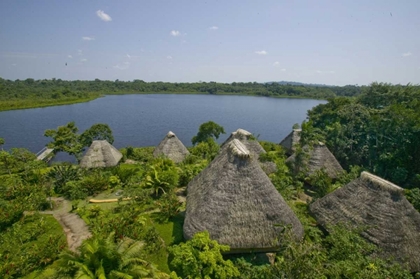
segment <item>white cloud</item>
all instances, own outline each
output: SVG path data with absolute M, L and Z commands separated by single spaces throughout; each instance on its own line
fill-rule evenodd
M 259 51 L 255 51 L 256 54 L 261 55 L 267 55 L 268 54 L 267 51 L 263 50 Z
M 72 55 L 68 55 L 68 58 L 72 59 L 74 57 Z
M 17 64 L 15 63 L 13 64 L 11 65 L 13 66 L 17 66 Z
M 316 73 L 321 74 L 333 74 L 336 72 L 334 71 L 325 71 L 317 70 Z
M 83 55 L 83 51 L 79 49 L 78 50 L 78 55 L 81 55 L 79 56 Z
M 413 54 L 410 52 L 405 52 L 407 53 L 403 53 L 402 56 L 405 57 L 411 56 Z
M 108 22 L 108 21 L 112 21 L 112 18 L 102 10 L 97 10 L 99 11 L 96 11 L 97 16 L 102 20 Z
M 277 61 L 273 63 L 273 66 L 277 67 L 281 64 Z
M 86 36 L 82 37 L 82 39 L 86 41 L 91 41 L 95 40 L 95 38 Z
M 286 70 L 287 69 L 284 68 L 280 69 L 280 71 L 285 72 Z
M 171 59 L 169 60 L 173 59 L 173 57 L 169 55 L 168 54 L 167 59 Z
M 173 36 L 176 37 L 176 36 L 180 36 L 182 34 L 177 30 L 173 30 L 169 33 Z
M 220 28 L 216 26 L 213 26 L 208 29 L 210 30 L 217 30 Z
M 123 62 L 123 63 L 115 65 L 114 68 L 121 70 L 124 70 L 129 69 L 130 65 L 130 62 Z
M 87 60 L 88 59 L 84 58 L 79 61 L 83 62 L 86 62 Z
M 127 59 L 128 58 L 130 58 L 132 57 L 128 54 L 126 54 Z

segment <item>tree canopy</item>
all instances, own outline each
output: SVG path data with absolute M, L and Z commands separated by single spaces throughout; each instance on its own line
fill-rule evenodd
M 224 128 L 216 123 L 212 121 L 208 121 L 208 122 L 201 124 L 198 131 L 197 135 L 192 138 L 192 144 L 195 145 L 198 143 L 206 141 L 211 138 L 219 139 L 220 134 L 225 134 Z

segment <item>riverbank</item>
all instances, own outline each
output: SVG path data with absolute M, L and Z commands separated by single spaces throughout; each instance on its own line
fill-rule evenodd
M 67 105 L 88 102 L 96 99 L 103 96 L 99 94 L 93 94 L 87 98 L 72 98 L 60 100 L 50 99 L 32 99 L 10 100 L 0 100 L 0 111 L 6 111 L 24 109 L 37 108 L 54 106 Z
M 0 111 L 5 111 L 36 108 L 56 106 L 75 104 L 88 102 L 107 95 L 144 95 L 148 94 L 189 95 L 215 95 L 238 96 L 249 96 L 260 97 L 277 98 L 300 99 L 327 100 L 326 98 L 322 98 L 299 96 L 280 95 L 264 96 L 256 94 L 243 93 L 239 93 L 221 92 L 216 94 L 212 94 L 200 92 L 128 92 L 124 93 L 111 93 L 99 94 L 93 93 L 87 98 L 72 98 L 60 100 L 50 99 L 33 99 L 11 100 L 0 100 Z

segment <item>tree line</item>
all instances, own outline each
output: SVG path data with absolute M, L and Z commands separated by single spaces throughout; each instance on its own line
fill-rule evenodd
M 60 79 L 51 79 L 35 80 L 31 78 L 13 81 L 0 78 L 0 110 L 5 110 L 82 102 L 94 99 L 105 94 L 162 93 L 173 93 L 214 94 L 230 94 L 281 97 L 311 98 L 324 99 L 339 96 L 356 96 L 360 94 L 364 87 L 350 85 L 341 87 L 339 86 L 329 86 L 288 84 L 272 82 L 268 83 L 246 82 L 221 83 L 215 82 L 178 83 L 162 82 L 146 82 L 142 80 L 124 81 L 117 80 L 113 81 L 96 79 L 91 81 L 78 80 L 68 81 Z

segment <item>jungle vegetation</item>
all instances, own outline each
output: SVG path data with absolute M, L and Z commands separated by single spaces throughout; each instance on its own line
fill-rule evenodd
M 184 204 L 179 198 L 185 187 L 218 154 L 219 146 L 214 140 L 225 130 L 215 122 L 202 123 L 193 139 L 195 145 L 189 148 L 191 154 L 179 165 L 166 158 L 153 158 L 153 147 L 126 147 L 121 149 L 123 160 L 117 167 L 101 169 L 83 169 L 67 163 L 47 164 L 35 160 L 35 155 L 24 149 L 1 150 L 0 158 L 0 278 L 419 278 L 418 274 L 410 274 L 406 266 L 384 259 L 374 257 L 378 247 L 359 236 L 363 228 L 351 229 L 343 225 L 330 228 L 328 233 L 320 229 L 309 213 L 307 196 L 314 200 L 331 192 L 359 176 L 362 170 L 368 170 L 405 188 L 407 198 L 420 211 L 420 171 L 418 162 L 420 157 L 420 90 L 413 86 L 394 86 L 374 83 L 354 98 L 336 97 L 308 112 L 308 119 L 302 123 L 302 145 L 324 141 L 346 170 L 334 182 L 321 171 L 311 177 L 312 185 L 309 190 L 304 183 L 308 178 L 300 172 L 296 172 L 287 165 L 285 151 L 276 143 L 260 142 L 267 153 L 259 159 L 274 162 L 278 170 L 269 176 L 273 184 L 297 215 L 306 230 L 303 241 L 295 242 L 286 228 L 282 234 L 285 240 L 270 264 L 264 254 L 225 255 L 229 248 L 212 240 L 207 232 L 198 233 L 190 240 L 184 241 L 182 231 Z M 68 251 L 63 231 L 52 215 L 42 214 L 56 206 L 48 197 L 63 197 L 72 203 L 73 211 L 88 224 L 93 236 L 84 242 L 77 252 Z M 98 124 L 80 134 L 73 122 L 44 132 L 51 138 L 50 146 L 61 147 L 61 151 L 76 154 L 94 139 L 105 139 L 112 141 L 112 133 L 105 124 Z M 117 203 L 91 204 L 86 201 L 90 198 L 119 198 Z

